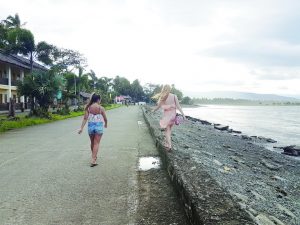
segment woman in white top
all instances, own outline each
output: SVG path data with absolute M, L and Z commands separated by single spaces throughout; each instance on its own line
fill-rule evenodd
M 172 147 L 171 138 L 171 134 L 172 128 L 175 122 L 176 113 L 176 109 L 178 109 L 185 119 L 185 117 L 176 95 L 171 93 L 171 86 L 169 85 L 164 85 L 160 93 L 153 96 L 154 99 L 158 99 L 158 104 L 153 110 L 153 112 L 157 111 L 160 108 L 164 109 L 163 110 L 163 115 L 160 121 L 160 124 L 161 128 L 165 129 L 166 144 L 165 146 L 167 151 L 171 151 Z
M 91 163 L 91 167 L 98 165 L 96 162 L 97 158 L 97 154 L 99 149 L 100 142 L 103 134 L 104 128 L 107 128 L 107 119 L 104 107 L 100 106 L 101 99 L 100 95 L 98 95 L 94 93 L 91 97 L 90 102 L 86 105 L 85 110 L 85 115 L 84 115 L 81 127 L 77 133 L 81 134 L 86 123 L 87 121 L 88 123 L 88 133 L 90 137 L 91 145 L 92 158 Z

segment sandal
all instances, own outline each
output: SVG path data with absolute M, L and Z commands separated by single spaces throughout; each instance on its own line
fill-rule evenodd
M 90 167 L 94 167 L 98 165 L 97 163 L 91 163 Z

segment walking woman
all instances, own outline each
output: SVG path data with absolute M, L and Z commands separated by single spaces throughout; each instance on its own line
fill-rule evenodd
M 153 113 L 154 112 L 161 108 L 163 109 L 163 115 L 160 121 L 160 124 L 161 128 L 165 129 L 165 133 L 166 143 L 165 148 L 166 146 L 167 151 L 171 151 L 172 148 L 171 137 L 172 128 L 175 122 L 176 113 L 176 109 L 178 109 L 185 119 L 185 116 L 179 103 L 178 99 L 176 95 L 171 93 L 171 86 L 169 85 L 164 85 L 160 93 L 157 94 L 153 96 L 153 99 L 157 99 L 158 101 L 157 106 L 153 109 Z
M 81 134 L 86 123 L 88 120 L 88 133 L 90 138 L 91 144 L 91 150 L 92 156 L 91 163 L 91 167 L 98 165 L 96 162 L 97 158 L 97 154 L 99 149 L 100 142 L 103 134 L 104 128 L 104 127 L 107 128 L 107 119 L 105 111 L 105 109 L 100 105 L 101 99 L 100 95 L 94 93 L 91 97 L 89 102 L 86 106 L 85 108 L 85 112 L 82 123 L 81 127 L 77 133 Z

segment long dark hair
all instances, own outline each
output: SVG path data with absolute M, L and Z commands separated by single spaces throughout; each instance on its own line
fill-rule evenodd
M 97 101 L 101 100 L 101 96 L 99 94 L 93 93 L 88 104 L 86 105 L 85 110 L 89 110 L 87 109 L 94 103 L 99 102 Z

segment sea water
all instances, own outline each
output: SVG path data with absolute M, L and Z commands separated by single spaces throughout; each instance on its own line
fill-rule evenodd
M 223 125 L 229 125 L 232 129 L 241 131 L 247 135 L 263 136 L 274 139 L 279 142 L 276 145 L 284 146 L 289 145 L 300 145 L 300 106 L 238 106 L 216 105 L 203 105 L 196 108 L 185 108 L 183 109 L 186 115 L 215 123 L 219 123 Z

